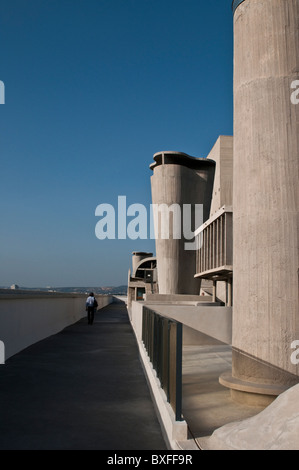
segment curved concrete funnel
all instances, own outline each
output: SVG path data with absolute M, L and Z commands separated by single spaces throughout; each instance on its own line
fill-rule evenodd
M 140 252 L 134 251 L 132 254 L 132 262 L 133 274 L 136 273 L 137 268 L 141 261 L 147 258 L 151 258 L 153 255 L 153 253 L 145 252 Z
M 155 162 L 149 166 L 154 171 L 151 179 L 152 199 L 153 205 L 166 205 L 169 209 L 168 215 L 169 237 L 165 239 L 162 238 L 161 229 L 163 213 L 156 218 L 155 223 L 156 249 L 159 290 L 160 294 L 199 294 L 200 280 L 194 279 L 196 258 L 196 250 L 185 250 L 185 243 L 191 241 L 184 237 L 183 222 L 183 214 L 186 209 L 183 205 L 188 205 L 191 210 L 191 218 L 192 224 L 190 228 L 193 232 L 197 227 L 195 227 L 195 204 L 203 204 L 203 219 L 201 223 L 208 219 L 209 215 L 212 195 L 215 166 L 215 162 L 204 158 L 195 158 L 181 152 L 168 151 L 156 153 L 154 157 Z M 180 227 L 181 237 L 176 240 L 174 232 L 178 228 L 173 219 L 178 215 L 170 210 L 173 204 L 180 213 Z

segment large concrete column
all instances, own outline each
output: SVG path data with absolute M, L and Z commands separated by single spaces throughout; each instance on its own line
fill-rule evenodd
M 179 152 L 162 152 L 154 155 L 155 162 L 151 166 L 153 173 L 151 178 L 152 196 L 152 202 L 157 205 L 165 204 L 170 208 L 174 203 L 180 207 L 182 223 L 183 219 L 183 204 L 189 204 L 192 209 L 192 224 L 191 229 L 195 231 L 195 204 L 203 204 L 203 221 L 207 220 L 209 216 L 213 186 L 215 163 L 211 160 L 203 158 L 194 158 Z M 161 232 L 156 225 L 156 250 L 159 294 L 199 294 L 200 281 L 194 278 L 196 262 L 196 250 L 185 250 L 185 243 L 189 241 L 184 238 L 182 224 L 181 229 L 182 236 L 179 240 L 174 238 L 173 212 L 170 212 L 169 223 L 169 238 L 163 240 Z
M 291 362 L 291 342 L 299 338 L 298 317 L 298 275 L 299 259 L 298 255 L 299 159 L 299 106 L 291 103 L 292 82 L 299 79 L 299 0 L 235 0 L 234 23 L 234 193 L 233 197 L 234 219 L 234 303 L 233 326 L 233 362 L 232 381 L 238 390 L 274 394 L 299 381 L 299 368 Z

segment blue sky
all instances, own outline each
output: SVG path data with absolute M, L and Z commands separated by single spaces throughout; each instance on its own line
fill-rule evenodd
M 233 135 L 233 26 L 230 0 L 8 0 L 2 0 L 0 8 L 0 78 L 5 84 L 5 105 L 0 106 L 0 137 L 1 159 L 0 186 L 0 286 L 8 286 L 14 283 L 27 287 L 62 286 L 104 286 L 125 284 L 133 250 L 154 251 L 154 240 L 98 240 L 95 235 L 95 208 L 102 203 L 117 204 L 118 195 L 126 195 L 128 204 L 139 203 L 149 207 L 151 199 L 149 166 L 154 153 L 164 150 L 181 151 L 197 157 L 205 157 L 220 134 Z

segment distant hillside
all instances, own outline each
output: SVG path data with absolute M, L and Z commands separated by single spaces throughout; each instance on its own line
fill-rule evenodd
M 96 287 L 92 286 L 84 287 L 56 287 L 38 288 L 40 287 L 33 288 L 19 287 L 19 290 L 42 291 L 40 292 L 56 292 L 79 293 L 88 293 L 92 291 L 96 294 L 100 295 L 102 294 L 125 295 L 127 295 L 127 286 L 122 286 L 118 286 Z M 9 287 L 3 287 L 3 289 L 7 289 Z

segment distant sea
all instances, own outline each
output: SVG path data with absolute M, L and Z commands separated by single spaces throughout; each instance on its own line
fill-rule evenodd
M 44 288 L 36 287 L 31 287 L 31 288 L 20 286 L 15 286 L 13 290 L 24 290 L 46 292 L 55 292 L 78 293 L 87 293 L 91 291 L 98 295 L 103 294 L 127 295 L 127 286 L 123 285 L 121 286 L 113 286 L 97 287 L 93 286 L 77 287 L 48 287 Z M 0 289 L 11 289 L 11 287 L 5 286 L 0 286 Z

